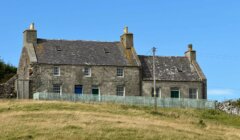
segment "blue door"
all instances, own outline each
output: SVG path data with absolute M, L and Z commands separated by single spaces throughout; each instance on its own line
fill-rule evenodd
M 75 85 L 75 94 L 82 94 L 82 85 Z

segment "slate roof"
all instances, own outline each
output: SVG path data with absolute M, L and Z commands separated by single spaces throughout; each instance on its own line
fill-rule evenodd
M 34 47 L 36 54 L 38 63 L 51 64 L 63 64 L 84 65 L 106 65 L 123 66 L 127 66 L 131 65 L 125 56 L 120 42 L 108 42 L 88 41 L 84 41 L 78 40 L 74 41 L 64 40 L 53 40 L 39 39 L 38 38 L 37 43 Z
M 157 56 L 155 57 L 156 75 L 156 80 L 169 81 L 201 81 L 201 80 L 192 64 L 190 64 L 190 62 L 187 57 L 172 57 L 174 56 L 167 57 Z M 153 60 L 152 56 L 145 56 L 139 55 L 139 58 L 141 62 L 142 68 L 142 72 L 143 80 L 153 80 Z

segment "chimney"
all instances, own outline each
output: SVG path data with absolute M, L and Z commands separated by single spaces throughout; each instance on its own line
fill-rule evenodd
M 125 34 L 121 35 L 121 42 L 126 49 L 131 49 L 133 46 L 133 33 L 129 33 L 128 31 L 128 27 L 125 27 L 124 29 L 124 33 Z
M 191 63 L 192 63 L 193 60 L 196 61 L 196 51 L 192 49 L 192 44 L 189 44 L 188 47 L 188 51 L 185 52 L 185 56 L 188 58 Z
M 34 23 L 30 24 L 30 25 L 29 29 L 28 29 L 23 32 L 24 36 L 24 42 L 27 43 L 36 43 L 37 41 L 37 31 L 35 30 Z

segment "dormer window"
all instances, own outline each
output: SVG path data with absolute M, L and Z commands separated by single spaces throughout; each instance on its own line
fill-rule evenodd
M 60 76 L 60 67 L 56 66 L 54 66 L 53 69 L 53 75 L 56 76 Z
M 91 77 L 91 68 L 87 67 L 85 67 L 83 71 L 84 72 L 84 76 L 89 77 Z
M 124 69 L 120 67 L 118 67 L 117 70 L 117 76 L 120 77 L 124 77 Z

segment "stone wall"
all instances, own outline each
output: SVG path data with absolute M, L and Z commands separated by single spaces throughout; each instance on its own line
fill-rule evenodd
M 30 63 L 30 61 L 28 53 L 28 49 L 25 45 L 22 49 L 21 57 L 19 62 L 18 71 L 17 69 L 18 79 L 16 81 L 15 88 L 17 91 L 17 95 L 19 99 L 29 99 L 29 93 L 28 90 L 29 92 L 28 84 L 29 86 L 28 80 L 29 82 L 29 76 L 30 66 L 31 68 Z
M 197 88 L 198 90 L 198 98 L 201 99 L 203 98 L 202 91 L 202 82 L 176 82 L 168 81 L 170 82 L 164 81 L 157 81 L 156 83 L 156 87 L 161 89 L 161 97 L 164 98 L 170 98 L 171 96 L 171 88 L 174 87 L 178 87 L 180 91 L 180 98 L 189 98 L 189 88 Z M 142 95 L 145 96 L 152 96 L 153 81 L 142 81 Z
M 14 76 L 5 83 L 4 84 L 0 84 L 0 98 L 16 98 L 16 94 L 14 86 L 15 86 L 15 80 L 17 79 L 17 75 Z
M 53 69 L 54 65 L 39 64 L 34 66 L 33 67 L 33 73 L 30 77 L 30 93 L 39 92 L 52 92 L 53 88 L 53 84 L 60 84 L 62 87 L 62 93 L 74 93 L 75 85 L 83 85 L 83 94 L 91 94 L 92 86 L 97 85 L 100 90 L 100 94 L 105 95 L 116 95 L 116 87 L 120 85 L 125 87 L 125 96 L 140 96 L 140 86 L 139 67 L 122 67 L 124 70 L 124 77 L 119 77 L 116 75 L 117 67 L 115 66 L 87 66 L 91 68 L 91 77 L 84 76 L 83 70 L 85 66 L 75 65 L 59 65 L 60 69 L 60 76 L 53 76 Z

